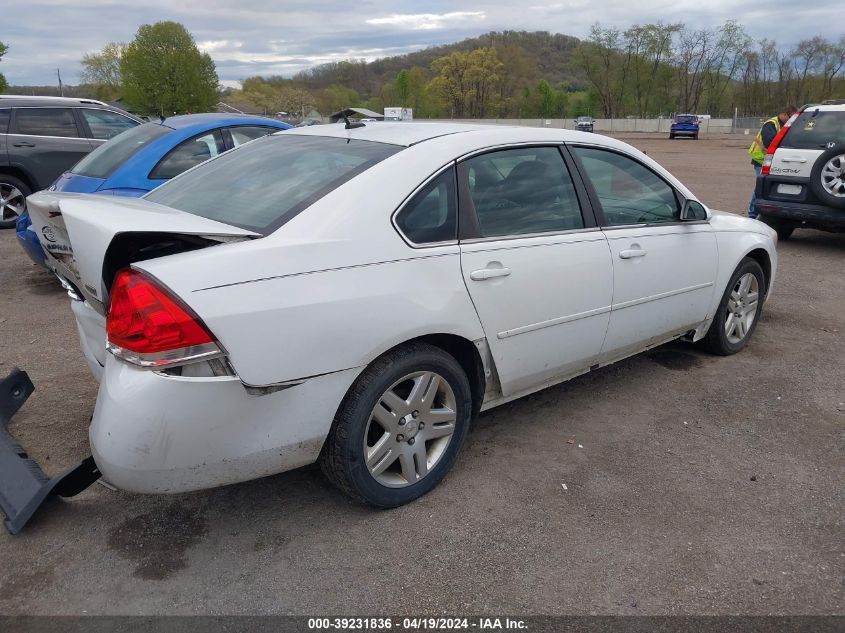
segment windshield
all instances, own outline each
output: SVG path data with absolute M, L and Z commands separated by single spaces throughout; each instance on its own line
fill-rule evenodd
M 580 116 L 582 117 L 578 117 L 577 121 L 580 122 L 592 122 L 592 118 L 590 117 L 584 116 Z
M 845 144 L 845 111 L 821 111 L 814 109 L 809 109 L 798 116 L 783 139 L 782 146 L 786 148 L 799 149 L 826 149 L 829 143 L 840 145 Z
M 676 115 L 675 121 L 679 123 L 696 123 L 698 120 L 696 116 L 692 115 Z
M 106 178 L 119 166 L 144 147 L 156 139 L 174 130 L 166 126 L 155 123 L 147 123 L 123 132 L 114 137 L 94 150 L 77 163 L 70 171 L 74 174 L 96 178 Z
M 358 174 L 399 151 L 401 146 L 343 138 L 283 134 L 264 137 L 209 161 L 175 178 L 145 196 L 148 200 L 190 213 L 268 235 L 312 204 Z

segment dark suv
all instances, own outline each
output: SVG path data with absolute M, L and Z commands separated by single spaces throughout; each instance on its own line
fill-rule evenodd
M 782 129 L 769 146 L 756 187 L 756 207 L 759 219 L 775 229 L 781 240 L 788 239 L 795 228 L 812 228 L 835 232 L 845 232 L 845 100 L 824 102 L 818 105 L 804 106 Z
M 93 149 L 118 133 L 140 124 L 140 120 L 123 111 L 96 100 L 68 98 L 13 96 L 0 95 L 0 229 L 13 227 L 19 215 L 23 212 L 26 196 L 33 192 L 49 187 L 55 179 Z

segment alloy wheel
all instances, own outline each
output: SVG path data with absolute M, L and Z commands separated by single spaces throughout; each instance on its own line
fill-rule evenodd
M 836 197 L 845 198 L 845 154 L 840 154 L 831 158 L 823 167 L 821 173 L 821 182 L 826 192 Z
M 457 409 L 454 391 L 446 379 L 433 371 L 419 371 L 404 376 L 385 391 L 372 411 L 364 435 L 364 455 L 369 473 L 382 485 L 395 488 L 405 487 L 416 483 L 429 474 L 446 452 L 455 431 L 457 418 Z
M 7 183 L 0 182 L 0 221 L 16 220 L 23 212 L 25 208 L 25 197 L 23 193 L 14 186 Z
M 729 343 L 738 344 L 747 336 L 756 318 L 759 299 L 759 284 L 756 276 L 751 273 L 746 273 L 740 277 L 732 290 L 727 303 L 727 311 L 725 323 L 725 333 Z

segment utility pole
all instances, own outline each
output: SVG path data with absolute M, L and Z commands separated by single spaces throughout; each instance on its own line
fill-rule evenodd
M 60 73 L 60 69 L 58 67 L 56 70 L 57 72 L 58 82 L 60 90 L 60 96 L 64 97 L 63 90 L 63 86 Z

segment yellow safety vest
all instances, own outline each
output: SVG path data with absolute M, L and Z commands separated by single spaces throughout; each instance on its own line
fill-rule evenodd
M 771 122 L 775 125 L 776 133 L 780 132 L 781 126 L 779 117 L 776 116 L 764 122 L 757 134 L 756 137 L 748 149 L 748 153 L 751 157 L 753 162 L 762 165 L 766 154 L 766 149 L 763 143 L 762 136 L 762 129 L 767 123 Z

